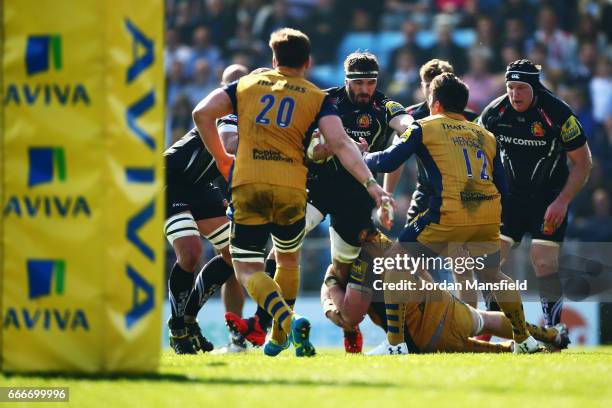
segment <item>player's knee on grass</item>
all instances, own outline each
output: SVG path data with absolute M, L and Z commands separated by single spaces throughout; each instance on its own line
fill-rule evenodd
M 199 237 L 191 236 L 184 236 L 186 237 L 181 237 L 174 240 L 173 245 L 177 259 L 177 262 L 182 269 L 189 272 L 194 272 L 198 263 L 202 250 L 202 245 Z

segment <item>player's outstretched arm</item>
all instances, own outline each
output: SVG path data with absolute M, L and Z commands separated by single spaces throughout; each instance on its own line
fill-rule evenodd
M 357 146 L 349 137 L 346 133 L 338 116 L 334 115 L 327 115 L 319 118 L 319 128 L 325 136 L 328 144 L 336 156 L 347 170 L 360 182 L 367 188 L 369 194 L 375 200 L 377 208 L 381 206 L 383 201 L 388 202 L 394 205 L 392 198 L 379 186 L 373 178 L 372 174 L 363 161 L 362 156 Z
M 382 151 L 373 153 L 369 153 L 364 156 L 364 160 L 371 171 L 387 173 L 391 172 L 399 168 L 411 155 L 415 153 L 422 142 L 422 131 L 419 124 L 416 123 L 400 136 L 401 142 L 393 145 Z
M 233 157 L 227 153 L 219 136 L 216 125 L 216 119 L 232 113 L 234 109 L 230 97 L 223 89 L 220 88 L 215 90 L 202 100 L 198 104 L 192 113 L 193 119 L 204 143 L 206 147 L 215 159 L 217 167 L 222 175 L 228 180 L 229 175 L 229 171 L 233 162 Z

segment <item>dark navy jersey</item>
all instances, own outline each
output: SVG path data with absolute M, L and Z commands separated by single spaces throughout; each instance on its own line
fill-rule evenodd
M 210 183 L 221 176 L 218 170 L 214 159 L 205 146 L 201 138 L 197 128 L 193 128 L 164 152 L 166 171 L 167 175 L 172 173 L 173 177 L 180 176 L 182 182 L 187 184 Z M 237 117 L 234 115 L 229 115 L 217 120 L 217 128 L 232 131 L 237 131 Z M 171 182 L 171 178 L 168 177 L 167 183 Z
M 371 103 L 364 105 L 353 104 L 350 100 L 345 87 L 335 87 L 326 90 L 330 101 L 335 106 L 347 133 L 354 141 L 359 142 L 359 138 L 364 138 L 369 146 L 369 151 L 374 152 L 384 150 L 388 145 L 394 129 L 389 126 L 389 122 L 396 117 L 405 114 L 405 108 L 400 104 L 390 100 L 381 92 L 375 91 Z M 324 174 L 335 177 L 339 174 L 349 175 L 348 171 L 343 168 L 338 158 L 334 157 L 323 164 L 310 164 L 310 174 Z
M 500 146 L 503 162 L 511 193 L 519 195 L 540 192 L 559 192 L 566 182 L 569 172 L 566 158 L 567 152 L 577 149 L 584 145 L 587 139 L 583 129 L 569 106 L 546 89 L 537 90 L 535 104 L 524 112 L 519 113 L 512 108 L 507 94 L 496 99 L 487 106 L 479 119 L 479 123 L 494 134 Z

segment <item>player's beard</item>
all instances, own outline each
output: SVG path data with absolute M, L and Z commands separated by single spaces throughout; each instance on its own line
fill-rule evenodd
M 372 98 L 373 97 L 368 94 L 364 93 L 356 94 L 352 91 L 350 87 L 347 87 L 348 94 L 351 101 L 354 105 L 361 106 L 366 106 L 370 104 L 372 99 Z M 364 100 L 363 97 L 367 98 L 367 100 Z M 363 98 L 359 100 L 358 99 L 358 98 Z

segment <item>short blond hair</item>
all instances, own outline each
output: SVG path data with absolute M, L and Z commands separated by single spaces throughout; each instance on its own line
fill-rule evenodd
M 284 66 L 292 68 L 300 68 L 308 62 L 311 51 L 311 44 L 307 35 L 298 30 L 290 28 L 282 28 L 273 32 L 270 37 L 269 45 L 279 66 Z

